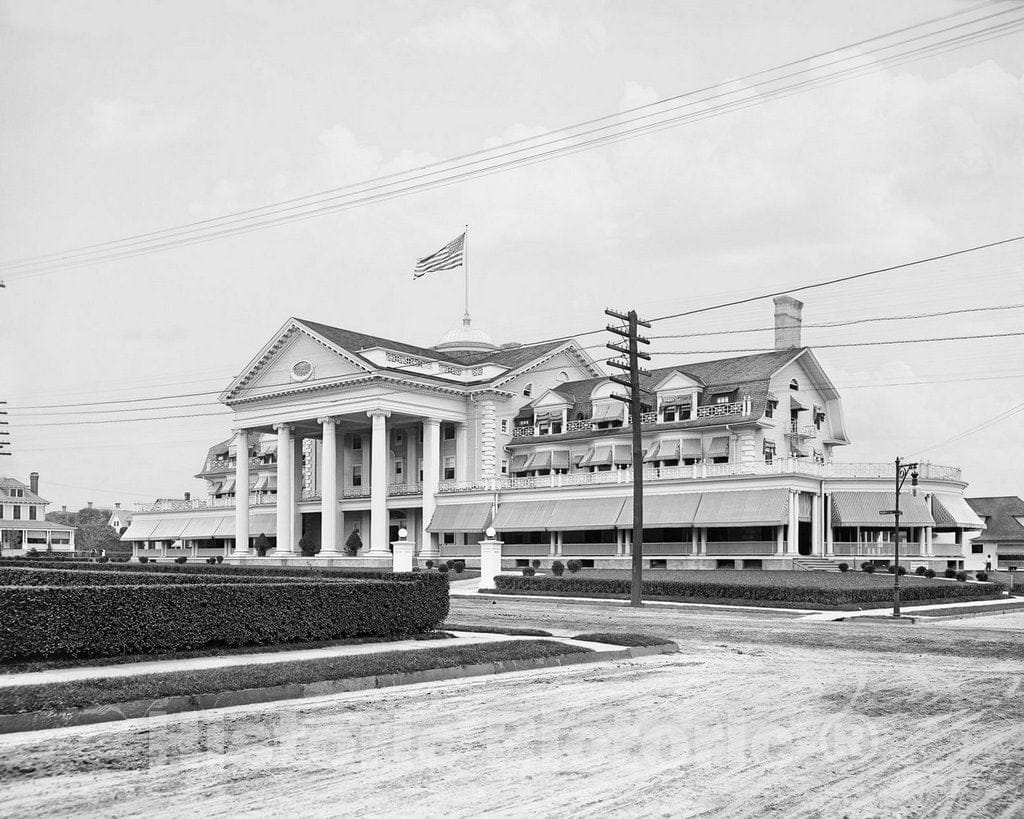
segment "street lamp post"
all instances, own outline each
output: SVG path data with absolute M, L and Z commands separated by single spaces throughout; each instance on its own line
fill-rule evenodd
M 900 600 L 899 544 L 900 538 L 900 492 L 908 474 L 911 478 L 912 494 L 916 497 L 917 493 L 918 479 L 918 463 L 902 463 L 898 456 L 895 461 L 895 509 L 880 511 L 880 515 L 894 515 L 894 577 L 893 600 L 893 618 L 901 617 Z

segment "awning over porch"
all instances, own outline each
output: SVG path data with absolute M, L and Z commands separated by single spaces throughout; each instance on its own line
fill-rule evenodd
M 547 523 L 547 528 L 551 530 L 575 530 L 613 528 L 620 514 L 625 498 L 620 497 L 616 498 L 606 497 L 602 498 L 578 498 L 555 501 Z
M 521 501 L 519 502 L 509 502 L 500 504 L 492 525 L 497 531 L 533 531 L 546 529 L 555 503 L 551 501 Z
M 729 438 L 726 436 L 719 436 L 713 438 L 708 446 L 706 457 L 710 458 L 721 457 L 728 457 L 729 453 Z
M 218 516 L 206 516 L 193 518 L 188 520 L 182 533 L 182 537 L 192 539 L 205 539 L 214 537 L 218 529 L 229 516 L 225 515 Z M 233 528 L 233 518 L 231 518 L 232 526 Z
M 136 516 L 131 522 L 128 528 L 121 536 L 121 541 L 142 541 L 150 539 L 158 520 L 154 518 L 143 518 Z
M 832 526 L 861 526 L 875 528 L 892 527 L 895 523 L 895 516 L 890 514 L 884 515 L 881 512 L 895 509 L 895 495 L 891 492 L 864 492 L 838 491 L 832 493 Z M 924 499 L 908 493 L 900 493 L 900 526 L 933 526 L 935 521 Z
M 180 540 L 223 538 L 232 539 L 235 535 L 235 519 L 233 514 L 214 515 L 136 516 L 122 537 L 121 541 Z M 266 534 L 269 538 L 276 534 L 276 514 L 272 512 L 249 513 L 249 529 L 250 537 Z
M 687 438 L 682 440 L 681 445 L 681 457 L 687 459 L 701 459 L 702 455 L 702 448 L 701 439 L 697 438 Z
M 970 506 L 962 496 L 946 493 L 935 493 L 932 497 L 932 513 L 937 527 L 985 530 L 985 524 Z
M 526 470 L 526 465 L 531 456 L 527 454 L 517 454 L 512 457 L 510 465 L 510 471 L 514 473 L 524 471 Z
M 644 495 L 644 528 L 690 527 L 693 523 L 695 515 L 701 499 L 701 493 L 681 493 L 665 495 Z M 618 528 L 627 528 L 633 525 L 633 506 L 631 498 L 627 498 L 616 522 Z
M 694 525 L 708 527 L 780 525 L 787 522 L 789 510 L 789 492 L 784 489 L 765 489 L 760 490 L 717 492 L 703 493 L 693 520 Z
M 551 458 L 552 454 L 550 450 L 533 453 L 525 468 L 526 471 L 551 469 Z
M 482 503 L 470 503 L 441 505 L 436 508 L 426 529 L 432 532 L 468 532 L 475 533 L 484 532 L 490 523 L 492 512 L 492 504 L 488 502 Z

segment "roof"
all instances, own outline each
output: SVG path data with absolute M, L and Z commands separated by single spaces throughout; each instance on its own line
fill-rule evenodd
M 37 530 L 60 531 L 74 531 L 74 527 L 44 520 L 14 520 L 6 519 L 0 521 L 0 529 L 7 530 Z
M 986 527 L 979 537 L 972 539 L 976 542 L 993 542 L 1024 541 L 1024 526 L 1015 518 L 1024 518 L 1024 500 L 1016 496 L 1000 496 L 1002 497 L 966 498 L 967 502 L 977 515 L 985 519 Z
M 22 489 L 24 492 L 24 496 L 16 499 L 19 501 L 41 503 L 49 503 L 49 502 L 31 491 L 29 485 L 23 483 L 14 478 L 0 477 L 0 489 L 4 490 L 4 494 L 9 496 L 9 490 L 13 488 Z

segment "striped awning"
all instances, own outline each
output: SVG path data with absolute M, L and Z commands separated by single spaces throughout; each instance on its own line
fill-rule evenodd
M 569 470 L 569 465 L 570 455 L 569 450 L 556 450 L 552 452 L 551 461 L 551 468 Z
M 226 479 L 222 486 L 218 490 L 218 494 L 233 493 L 235 490 L 236 482 L 234 478 Z
M 660 450 L 663 442 L 655 442 L 645 451 L 643 459 L 645 463 L 655 462 L 661 459 Z
M 789 510 L 789 492 L 784 489 L 756 490 L 703 493 L 693 521 L 694 525 L 711 527 L 781 525 L 787 522 Z
M 233 517 L 228 515 L 223 515 L 219 516 L 205 516 L 192 518 L 186 523 L 181 536 L 188 539 L 193 539 L 212 538 L 227 519 L 231 519 L 232 530 L 234 525 Z
M 121 536 L 121 541 L 142 541 L 149 540 L 156 525 L 160 519 L 153 517 L 148 518 L 136 515 L 127 529 Z
M 728 457 L 729 453 L 729 438 L 726 436 L 719 436 L 713 438 L 708 446 L 706 457 L 710 458 L 719 457 Z
M 249 521 L 249 533 L 251 537 L 256 537 L 261 534 L 265 534 L 269 537 L 276 536 L 276 513 L 270 512 L 262 512 L 254 514 L 250 514 Z M 231 529 L 225 534 L 219 526 L 217 533 L 218 538 L 226 536 L 234 537 L 234 517 L 227 519 Z
M 476 533 L 485 531 L 490 523 L 493 507 L 490 502 L 470 503 L 441 505 L 436 508 L 427 529 L 432 532 L 471 532 Z
M 681 443 L 681 457 L 684 458 L 700 459 L 702 456 L 702 448 L 701 439 L 697 438 L 692 438 L 688 439 L 683 439 Z
M 974 511 L 962 496 L 946 493 L 935 493 L 932 497 L 932 512 L 936 526 L 951 528 L 975 529 L 982 530 L 986 528 L 984 522 Z
M 891 492 L 866 492 L 838 491 L 832 493 L 832 525 L 837 526 L 860 526 L 876 528 L 892 527 L 895 522 L 895 515 L 882 515 L 881 512 L 895 509 L 895 495 Z M 925 500 L 921 497 L 915 497 L 909 493 L 900 493 L 900 526 L 931 526 L 936 523 Z
M 510 465 L 510 472 L 518 472 L 525 471 L 527 463 L 530 457 L 528 454 L 517 454 L 512 457 Z
M 553 508 L 547 522 L 547 528 L 554 531 L 613 528 L 627 499 L 620 498 L 595 498 L 567 499 L 553 502 Z
M 595 403 L 593 406 L 592 416 L 591 420 L 595 422 L 601 422 L 619 420 L 624 420 L 625 414 L 625 403 L 614 399 L 603 403 Z
M 665 495 L 645 495 L 644 500 L 644 528 L 687 527 L 692 525 L 701 497 L 701 493 L 681 493 Z M 616 522 L 616 527 L 625 528 L 633 525 L 633 507 L 632 500 L 627 498 Z
M 524 469 L 528 471 L 535 470 L 543 470 L 551 468 L 551 458 L 552 454 L 550 450 L 544 451 L 536 452 L 531 456 Z
M 660 406 L 689 406 L 692 401 L 692 396 L 689 394 L 675 394 L 673 395 L 665 395 L 660 398 Z
M 497 531 L 527 531 L 544 530 L 551 515 L 555 501 L 520 501 L 500 503 L 492 525 Z
M 612 462 L 616 465 L 631 465 L 633 461 L 632 456 L 632 449 L 631 445 L 615 445 L 613 448 Z
M 266 491 L 268 487 L 270 476 L 262 476 L 258 478 L 253 487 L 253 491 Z
M 163 519 L 159 519 L 151 535 L 151 539 L 158 539 L 163 540 L 180 538 L 186 526 L 192 519 L 188 517 L 174 517 L 176 518 Z
M 535 422 L 539 422 L 551 420 L 555 420 L 562 421 L 563 409 L 534 409 L 534 418 Z
M 599 446 L 592 449 L 584 458 L 579 465 L 584 466 L 588 466 L 592 467 L 612 464 L 612 454 L 613 447 L 609 446 Z

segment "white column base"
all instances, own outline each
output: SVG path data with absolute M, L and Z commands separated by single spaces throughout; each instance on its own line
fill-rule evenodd
M 479 542 L 480 550 L 481 572 L 478 589 L 483 590 L 495 588 L 494 577 L 502 572 L 501 566 L 503 541 L 486 540 Z
M 398 541 L 392 542 L 393 552 L 393 572 L 411 572 L 414 565 L 415 543 L 407 540 Z

